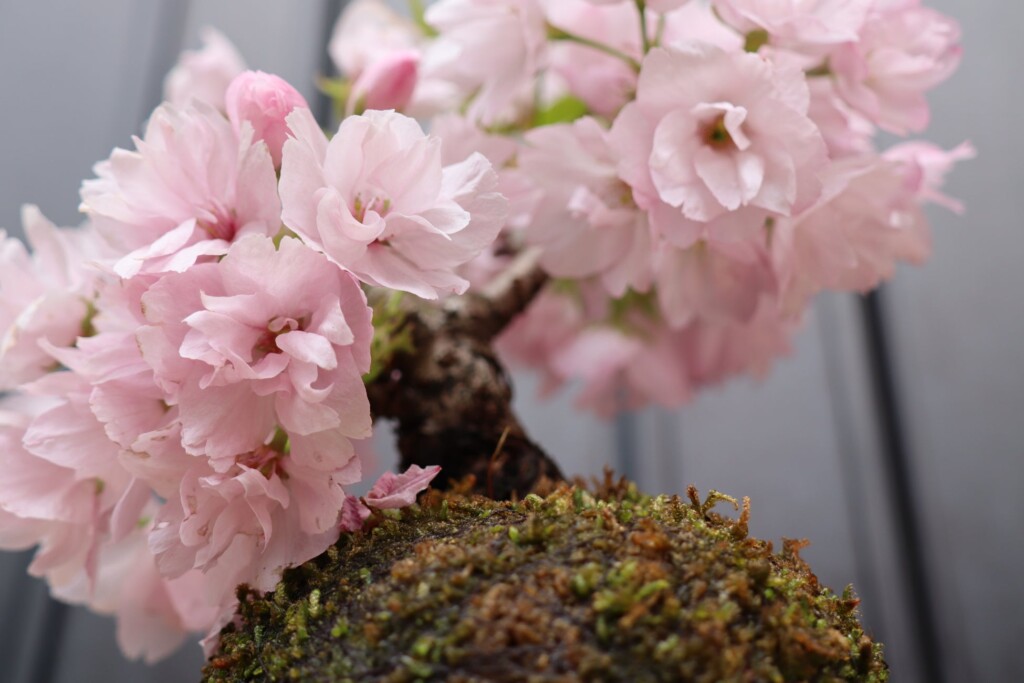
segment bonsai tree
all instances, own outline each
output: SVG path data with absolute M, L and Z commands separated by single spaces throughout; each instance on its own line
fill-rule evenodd
M 710 510 L 722 497 L 652 500 L 624 483 L 572 488 L 554 460 L 533 441 L 510 407 L 509 363 L 540 371 L 548 391 L 572 380 L 582 386 L 578 405 L 604 415 L 649 404 L 679 406 L 698 389 L 742 373 L 762 374 L 786 348 L 814 294 L 824 289 L 866 292 L 891 275 L 897 261 L 922 262 L 930 245 L 922 204 L 958 205 L 939 191 L 945 173 L 973 150 L 909 142 L 878 152 L 874 134 L 919 132 L 928 121 L 925 92 L 951 74 L 960 56 L 957 25 L 914 0 L 785 4 L 746 0 L 442 0 L 406 19 L 376 0 L 355 0 L 337 26 L 329 49 L 342 77 L 321 80 L 341 122 L 317 121 L 303 96 L 277 76 L 249 70 L 225 37 L 210 31 L 201 50 L 183 55 L 134 149 L 116 149 L 81 186 L 83 226 L 57 229 L 33 206 L 22 211 L 31 252 L 9 237 L 0 256 L 0 388 L 7 392 L 0 414 L 0 543 L 9 548 L 40 547 L 30 571 L 48 581 L 55 597 L 115 615 L 124 654 L 158 660 L 196 632 L 212 654 L 208 676 L 363 676 L 495 678 L 467 641 L 412 620 L 373 626 L 372 615 L 401 608 L 402 592 L 462 585 L 460 597 L 556 582 L 543 628 L 575 619 L 575 642 L 559 630 L 552 652 L 509 650 L 510 673 L 552 664 L 552 671 L 624 671 L 636 657 L 665 664 L 667 680 L 699 661 L 690 678 L 741 675 L 880 681 L 880 654 L 852 617 L 854 599 L 822 593 L 792 544 L 780 556 L 746 535 L 747 510 L 733 523 Z M 381 419 L 395 420 L 402 466 L 359 497 L 363 445 Z M 672 624 L 706 621 L 705 590 L 735 583 L 732 614 L 712 614 L 706 638 L 746 644 L 711 658 L 703 645 L 687 645 Z M 434 623 L 472 629 L 498 612 L 438 600 L 424 607 Z M 579 535 L 607 524 L 609 555 L 578 549 Z M 360 637 L 339 648 L 324 644 L 358 620 Z M 300 644 L 315 631 L 321 639 L 304 660 Z M 457 492 L 416 499 L 429 485 Z M 436 559 L 463 545 L 461 560 Z

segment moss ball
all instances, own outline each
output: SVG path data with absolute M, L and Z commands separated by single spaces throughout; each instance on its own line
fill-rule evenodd
M 798 553 L 802 544 L 788 540 L 776 555 L 771 543 L 747 537 L 748 504 L 736 521 L 711 511 L 716 501 L 733 500 L 714 492 L 702 503 L 691 488 L 690 498 L 641 496 L 632 484 L 608 482 L 594 493 L 566 485 L 545 498 L 533 494 L 519 502 L 496 502 L 484 498 L 429 492 L 416 507 L 374 514 L 363 533 L 346 534 L 322 556 L 286 573 L 275 592 L 262 595 L 240 589 L 239 625 L 224 629 L 219 649 L 203 669 L 205 681 L 411 682 L 416 681 L 630 681 L 757 682 L 764 681 L 886 681 L 889 677 L 880 650 L 857 622 L 856 601 L 849 589 L 840 597 L 823 588 Z

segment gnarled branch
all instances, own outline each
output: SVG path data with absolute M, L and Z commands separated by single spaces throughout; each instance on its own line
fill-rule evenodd
M 437 485 L 443 486 L 472 474 L 475 479 L 475 491 L 499 499 L 521 496 L 564 479 L 558 467 L 528 435 L 511 408 L 512 386 L 495 353 L 491 342 L 528 305 L 548 280 L 526 255 L 482 292 L 452 299 L 439 307 L 417 302 L 408 306 L 405 325 L 411 336 L 414 352 L 396 354 L 390 364 L 368 388 L 374 416 L 395 419 L 402 467 L 440 465 L 443 469 Z

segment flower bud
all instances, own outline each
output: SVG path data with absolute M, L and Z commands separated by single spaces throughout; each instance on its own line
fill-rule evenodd
M 280 168 L 282 147 L 288 135 L 288 128 L 285 119 L 296 108 L 308 108 L 308 104 L 300 93 L 280 77 L 258 71 L 246 71 L 235 78 L 229 86 L 225 96 L 227 114 L 236 132 L 240 131 L 243 122 L 248 121 L 254 129 L 254 141 L 262 140 L 267 144 L 276 168 Z
M 368 65 L 354 82 L 349 102 L 349 113 L 371 109 L 378 110 L 401 109 L 409 103 L 417 84 L 420 55 L 416 50 L 401 50 L 386 55 Z

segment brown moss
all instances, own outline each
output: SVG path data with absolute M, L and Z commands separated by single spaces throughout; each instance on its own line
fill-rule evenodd
M 841 598 L 822 587 L 799 555 L 801 543 L 785 542 L 782 553 L 774 555 L 771 543 L 746 537 L 749 504 L 736 522 L 709 511 L 714 502 L 732 499 L 713 492 L 707 500 L 641 496 L 632 485 L 607 483 L 595 494 L 566 486 L 544 499 L 533 494 L 517 504 L 431 492 L 416 507 L 373 517 L 369 531 L 345 536 L 323 556 L 287 573 L 275 593 L 260 595 L 241 591 L 241 627 L 225 629 L 220 648 L 204 669 L 206 681 L 456 681 L 695 681 L 885 681 L 888 677 L 880 646 L 865 635 L 856 618 L 857 601 L 848 588 Z

